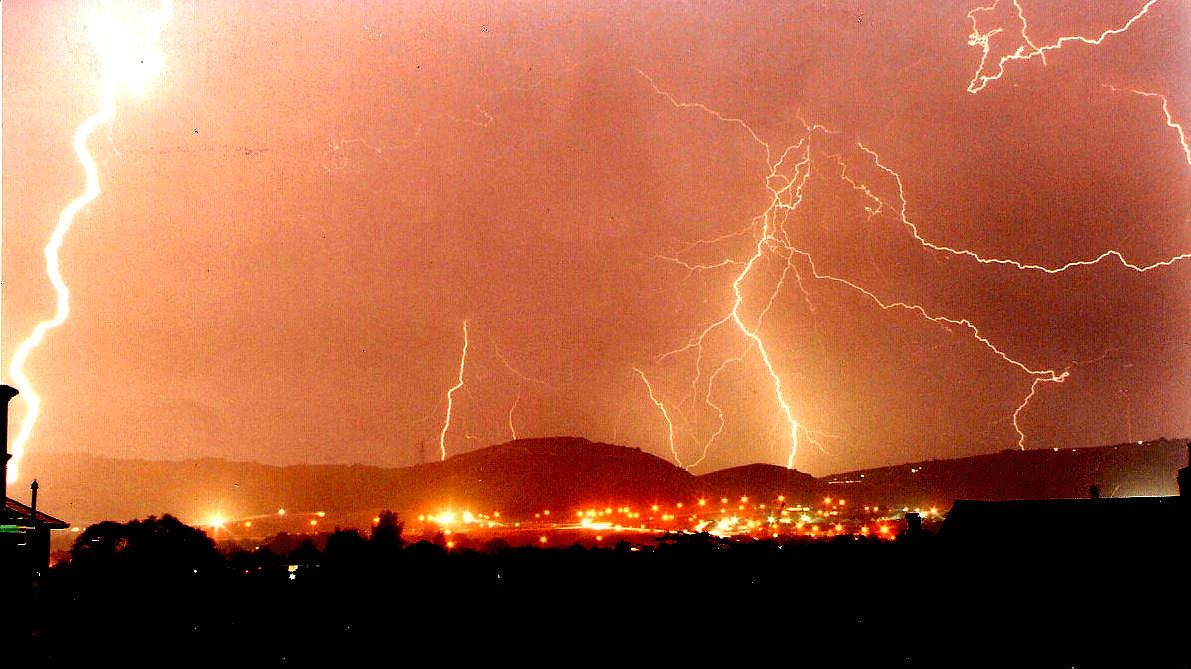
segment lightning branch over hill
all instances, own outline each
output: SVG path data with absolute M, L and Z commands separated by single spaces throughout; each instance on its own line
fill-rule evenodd
M 677 112 L 701 113 L 742 130 L 763 156 L 768 172 L 758 181 L 767 191 L 768 205 L 743 228 L 725 235 L 689 242 L 676 252 L 654 256 L 657 260 L 674 264 L 689 276 L 731 270 L 730 291 L 725 290 L 723 316 L 697 331 L 683 346 L 656 356 L 653 363 L 660 365 L 681 354 L 695 352 L 690 389 L 682 400 L 668 405 L 641 369 L 635 368 L 666 423 L 668 445 L 676 464 L 690 468 L 700 463 L 725 429 L 725 411 L 713 399 L 717 380 L 728 367 L 741 364 L 749 355 L 759 358 L 761 376 L 768 381 L 788 431 L 789 453 L 785 463 L 792 468 L 801 439 L 818 444 L 792 407 L 790 390 L 772 356 L 773 345 L 762 330 L 765 317 L 782 294 L 789 277 L 793 276 L 810 314 L 814 314 L 806 279 L 843 286 L 882 310 L 904 310 L 943 328 L 957 328 L 1004 363 L 1021 371 L 1030 381 L 1027 391 L 1010 416 L 1018 448 L 1025 449 L 1026 435 L 1018 420 L 1045 383 L 1061 384 L 1070 378 L 1073 368 L 1087 361 L 1054 366 L 1030 363 L 994 341 L 970 317 L 935 313 L 923 304 L 904 298 L 887 296 L 855 279 L 824 271 L 811 252 L 801 246 L 786 222 L 803 201 L 803 187 L 815 164 L 834 163 L 834 176 L 868 200 L 865 210 L 870 223 L 884 216 L 896 221 L 925 252 L 957 257 L 976 264 L 997 266 L 1018 272 L 1054 275 L 1111 261 L 1138 274 L 1169 267 L 1191 257 L 1191 251 L 1148 262 L 1133 261 L 1120 250 L 1109 248 L 1092 258 L 1072 259 L 1053 264 L 996 256 L 974 249 L 940 244 L 926 237 L 909 215 L 909 202 L 901 174 L 882 160 L 878 150 L 858 140 L 843 152 L 829 153 L 825 147 L 835 132 L 824 125 L 802 120 L 802 135 L 779 151 L 761 137 L 748 121 L 698 102 L 684 101 L 661 87 L 648 73 L 634 67 L 650 88 Z M 1068 36 L 1040 47 L 1030 35 L 1023 8 L 1014 0 L 1022 46 L 990 67 L 991 37 L 1005 30 L 998 27 L 982 33 L 977 29 L 979 16 L 996 8 L 997 4 L 972 10 L 973 35 L 968 42 L 983 49 L 982 61 L 968 91 L 974 94 L 1003 75 L 1008 62 L 1036 58 L 1045 64 L 1047 55 L 1074 41 L 1096 46 L 1109 37 L 1123 33 L 1146 15 L 1157 0 L 1151 0 L 1120 26 L 1103 31 L 1096 37 Z M 1106 85 L 1111 90 L 1160 100 L 1166 124 L 1175 131 L 1189 166 L 1191 155 L 1182 126 L 1174 118 L 1166 96 L 1152 92 Z M 750 255 L 688 260 L 693 254 L 751 235 L 755 242 Z M 710 437 L 698 438 L 696 422 L 682 417 L 681 409 L 697 397 L 716 419 Z M 739 352 L 715 357 L 707 345 L 710 334 L 731 329 L 742 343 Z M 751 295 L 743 288 L 761 279 L 759 268 L 768 263 L 780 263 L 781 271 L 760 295 Z M 699 457 L 684 465 L 675 443 L 680 421 L 698 449 Z M 852 174 L 857 165 L 873 171 L 881 178 L 868 184 Z M 755 306 L 754 318 L 742 316 L 747 306 Z

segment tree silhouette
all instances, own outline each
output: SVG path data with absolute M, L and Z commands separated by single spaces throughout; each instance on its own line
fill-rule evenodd
M 291 535 L 288 532 L 282 531 L 268 539 L 267 547 L 273 552 L 278 555 L 285 555 L 297 548 L 299 541 L 297 536 Z
M 323 551 L 323 558 L 328 567 L 342 569 L 359 568 L 367 553 L 368 543 L 357 530 L 338 530 L 329 537 Z
M 71 565 L 77 570 L 121 568 L 161 576 L 185 576 L 218 571 L 224 564 L 223 558 L 210 538 L 200 530 L 186 525 L 167 513 L 160 518 L 152 516 L 144 520 L 134 520 L 124 524 L 107 521 L 90 526 L 77 538 L 71 551 Z
M 482 548 L 482 552 L 491 554 L 500 553 L 509 550 L 511 547 L 506 539 L 499 537 L 495 537 L 485 542 Z
M 380 514 L 377 522 L 372 529 L 369 543 L 374 553 L 379 557 L 390 557 L 399 552 L 404 544 L 402 537 L 404 527 L 397 513 L 390 510 L 385 510 Z
M 314 566 L 320 564 L 322 560 L 322 555 L 312 538 L 306 536 L 297 547 L 288 553 L 288 559 L 290 563 L 305 566 Z
M 668 533 L 655 539 L 656 544 L 659 550 L 676 551 L 686 553 L 699 553 L 725 550 L 731 547 L 731 541 L 704 532 L 695 534 L 685 533 Z

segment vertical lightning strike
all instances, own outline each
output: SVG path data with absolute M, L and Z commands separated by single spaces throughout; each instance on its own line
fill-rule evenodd
M 521 398 L 520 390 L 515 399 L 508 412 L 508 424 L 513 441 L 518 438 L 513 418 L 514 412 L 518 405 Z
M 783 394 L 782 381 L 774 366 L 764 342 L 759 333 L 762 320 L 773 305 L 779 292 L 782 288 L 791 265 L 787 263 L 774 287 L 768 302 L 758 316 L 756 325 L 750 330 L 741 318 L 740 309 L 745 299 L 741 290 L 741 284 L 749 274 L 756 262 L 762 258 L 766 251 L 775 245 L 783 246 L 789 241 L 778 237 L 779 232 L 784 235 L 775 217 L 767 212 L 764 232 L 745 268 L 732 283 L 735 297 L 731 315 L 739 330 L 752 341 L 774 386 L 774 391 L 790 430 L 791 445 L 785 466 L 792 469 L 799 441 L 798 436 L 800 429 L 806 432 L 794 416 L 789 402 Z M 786 150 L 777 163 L 773 163 L 766 186 L 770 191 L 772 198 L 771 212 L 790 212 L 797 208 L 802 199 L 802 189 L 810 175 L 811 149 L 809 139 L 804 139 Z M 789 151 L 805 144 L 804 157 L 795 166 L 795 178 L 789 180 L 781 190 L 775 190 L 769 185 L 777 175 L 782 163 Z M 793 189 L 793 200 L 789 203 L 783 202 L 783 194 Z
M 717 412 L 718 426 L 711 436 L 705 441 L 699 457 L 688 465 L 688 469 L 698 466 L 707 456 L 713 443 L 722 435 L 726 422 L 723 408 L 711 400 L 711 392 L 719 375 L 727 369 L 729 365 L 743 361 L 744 357 L 750 349 L 746 349 L 740 356 L 724 360 L 718 368 L 708 377 L 707 390 L 703 400 L 705 404 Z M 699 370 L 697 368 L 693 386 L 698 380 Z
M 494 353 L 507 370 L 515 377 L 521 381 L 538 385 L 547 389 L 550 385 L 540 379 L 527 375 L 514 366 L 502 351 L 495 337 L 489 334 Z M 519 384 L 517 390 L 517 394 L 508 412 L 508 425 L 513 441 L 518 438 L 513 416 L 523 394 L 524 386 Z
M 1037 393 L 1038 385 L 1051 380 L 1039 377 L 1034 379 L 1031 385 L 1029 392 L 1012 414 L 1012 424 L 1018 436 L 1017 447 L 1024 452 L 1025 448 L 1025 442 L 1026 436 L 1018 423 L 1019 415 L 1027 406 Z
M 52 317 L 37 323 L 32 332 L 16 349 L 9 368 L 13 383 L 22 392 L 17 398 L 24 401 L 26 408 L 19 430 L 10 447 L 12 458 L 8 466 L 7 480 L 10 484 L 17 480 L 19 463 L 40 412 L 41 399 L 25 372 L 24 366 L 29 356 L 40 344 L 48 331 L 63 325 L 70 313 L 69 290 L 60 271 L 59 252 L 77 214 L 101 194 L 96 159 L 88 152 L 87 143 L 95 129 L 111 121 L 115 113 L 115 99 L 122 87 L 135 94 L 143 94 L 146 80 L 161 69 L 160 57 L 152 51 L 166 22 L 172 17 L 172 0 L 163 0 L 159 10 L 142 16 L 143 33 L 137 34 L 110 19 L 98 18 L 87 23 L 86 29 L 100 61 L 99 109 L 79 125 L 73 135 L 72 148 L 85 173 L 85 190 L 62 210 L 44 251 L 47 275 L 56 295 L 56 310 Z
M 463 323 L 463 346 L 459 366 L 457 383 L 447 391 L 447 410 L 439 441 L 440 447 L 441 461 L 446 459 L 445 437 L 450 426 L 453 407 L 453 394 L 464 385 L 464 372 L 469 343 L 468 336 L 468 323 L 465 319 Z
M 810 434 L 797 420 L 765 341 L 760 334 L 761 323 L 782 289 L 791 266 L 787 264 L 774 286 L 769 300 L 753 324 L 747 324 L 741 312 L 746 300 L 742 285 L 753 273 L 759 262 L 772 252 L 774 247 L 786 246 L 786 236 L 781 224 L 789 213 L 796 209 L 802 198 L 802 188 L 810 175 L 811 148 L 808 136 L 817 128 L 807 127 L 807 136 L 784 149 L 775 161 L 772 149 L 746 121 L 720 112 L 700 103 L 681 102 L 670 93 L 661 89 L 651 77 L 639 69 L 633 69 L 649 83 L 655 93 L 663 97 L 676 109 L 695 110 L 708 114 L 720 121 L 738 126 L 747 132 L 751 139 L 763 149 L 768 170 L 765 179 L 765 187 L 771 196 L 767 210 L 754 219 L 762 223 L 752 253 L 732 282 L 734 301 L 728 314 L 705 329 L 687 346 L 663 355 L 659 359 L 683 350 L 698 349 L 701 364 L 704 342 L 710 333 L 730 321 L 749 342 L 748 348 L 756 350 L 774 389 L 774 393 L 789 430 L 791 447 L 786 463 L 791 469 L 798 448 L 800 432 Z M 698 463 L 705 458 L 711 443 L 723 432 L 723 412 L 710 399 L 712 381 L 732 360 L 725 360 L 713 374 L 704 401 L 721 415 L 719 428 L 705 444 Z M 669 430 L 669 444 L 676 461 L 682 466 L 674 445 L 673 424 L 665 408 L 650 389 L 650 397 L 666 417 Z M 710 265 L 691 265 L 672 258 L 692 272 L 742 264 L 731 259 Z M 794 166 L 794 177 L 787 177 L 781 172 L 789 156 L 801 149 L 802 157 Z M 648 385 L 648 381 L 640 370 L 635 370 Z M 698 373 L 693 383 L 698 383 Z
M 1062 373 L 1056 376 L 1053 371 L 1049 371 L 1050 377 L 1038 374 L 1032 383 L 1029 392 L 1012 414 L 1012 424 L 1018 435 L 1017 447 L 1024 452 L 1026 436 L 1018 423 L 1018 419 L 1021 414 L 1035 396 L 1041 383 L 1061 383 L 1065 381 L 1074 367 L 1093 364 L 1105 360 L 1115 349 L 1111 348 L 1104 350 L 1097 358 L 1074 362 L 1066 367 Z M 1128 440 L 1132 441 L 1131 435 Z
M 700 110 L 721 121 L 742 127 L 764 149 L 769 170 L 764 183 L 772 198 L 767 210 L 753 221 L 761 226 L 752 255 L 747 261 L 728 259 L 711 263 L 691 264 L 679 257 L 689 249 L 746 233 L 741 231 L 712 240 L 701 240 L 690 244 L 673 256 L 655 256 L 687 270 L 687 276 L 726 267 L 742 267 L 732 282 L 734 301 L 730 312 L 695 335 L 682 347 L 658 356 L 657 361 L 695 348 L 698 352 L 692 390 L 699 386 L 706 336 L 729 322 L 750 342 L 740 357 L 724 359 L 711 375 L 702 401 L 719 415 L 719 426 L 690 467 L 703 461 L 712 442 L 723 433 L 724 411 L 710 399 L 715 380 L 731 363 L 740 362 L 749 350 L 756 349 L 775 391 L 785 423 L 789 426 L 791 447 L 786 466 L 792 467 L 801 434 L 816 445 L 811 431 L 797 420 L 784 392 L 781 380 L 760 333 L 761 320 L 773 305 L 790 271 L 794 272 L 804 299 L 810 299 L 794 261 L 796 255 L 805 261 L 814 279 L 843 285 L 867 298 L 882 310 L 908 310 L 942 327 L 956 326 L 965 330 L 976 342 L 1032 378 L 1030 392 L 1012 413 L 1018 448 L 1024 448 L 1024 436 L 1017 419 L 1036 394 L 1041 383 L 1063 383 L 1070 376 L 1070 369 L 1035 368 L 1003 351 L 969 319 L 932 314 L 922 305 L 899 300 L 889 301 L 851 280 L 818 271 L 810 253 L 794 246 L 783 225 L 802 200 L 802 186 L 811 172 L 810 140 L 818 132 L 833 134 L 827 127 L 803 123 L 807 136 L 785 150 L 776 162 L 769 159 L 773 151 L 745 121 L 726 115 L 699 103 L 684 103 L 659 88 L 649 76 L 637 70 L 653 89 L 676 108 Z M 869 158 L 873 166 L 891 178 L 896 186 L 896 204 L 890 205 L 869 186 L 851 177 L 841 155 L 827 156 L 840 164 L 839 178 L 863 194 L 873 203 L 866 207 L 870 219 L 889 210 L 924 249 L 965 257 L 978 263 L 1007 266 L 1018 270 L 1057 274 L 1076 267 L 1093 265 L 1114 258 L 1123 266 L 1141 273 L 1191 258 L 1190 252 L 1145 265 L 1136 264 L 1113 248 L 1090 260 L 1076 260 L 1052 267 L 1005 258 L 987 257 L 968 249 L 945 246 L 926 239 L 908 216 L 905 188 L 900 174 L 883 163 L 876 151 L 858 142 L 855 147 Z M 746 300 L 742 287 L 759 262 L 770 254 L 784 256 L 786 265 L 755 325 L 746 323 L 741 312 Z M 803 147 L 803 154 L 792 178 L 781 175 L 781 166 L 792 151 Z M 666 409 L 650 389 L 650 398 L 662 411 L 670 430 L 669 445 L 677 460 L 674 444 L 674 426 Z M 1036 47 L 1027 34 L 1020 5 L 1014 3 L 1023 21 L 1022 35 L 1041 58 L 1056 46 Z M 1185 142 L 1181 127 L 1174 123 L 1164 103 L 1169 125 L 1177 129 Z M 644 373 L 635 369 L 648 386 Z M 1148 10 L 1148 4 L 1134 21 Z
M 639 375 L 646 387 L 650 399 L 661 412 L 668 427 L 668 442 L 670 450 L 678 466 L 685 468 L 681 461 L 675 446 L 675 442 L 674 425 L 665 404 L 658 399 L 655 395 L 651 384 L 643 372 L 634 366 L 633 371 Z
M 1024 43 L 1016 48 L 1011 54 L 1000 57 L 995 68 L 995 72 L 986 73 L 986 68 L 991 52 L 991 38 L 1005 31 L 1003 27 L 992 28 L 985 32 L 981 32 L 978 25 L 977 14 L 990 13 L 998 7 L 1002 0 L 996 0 L 992 5 L 976 7 L 969 11 L 967 15 L 973 29 L 968 38 L 968 45 L 982 48 L 981 60 L 977 70 L 967 88 L 969 93 L 976 94 L 985 88 L 989 82 L 1000 79 L 1004 75 L 1006 63 L 1019 60 L 1027 61 L 1039 56 L 1045 65 L 1047 52 L 1058 50 L 1068 43 L 1077 42 L 1093 46 L 1100 45 L 1106 38 L 1126 32 L 1139 20 L 1148 13 L 1151 8 L 1158 0 L 1148 0 L 1141 9 L 1120 26 L 1104 30 L 1095 38 L 1076 35 L 1061 37 L 1052 43 L 1039 47 L 1027 36 L 1028 24 L 1018 0 L 1012 0 L 1021 25 L 1019 33 Z

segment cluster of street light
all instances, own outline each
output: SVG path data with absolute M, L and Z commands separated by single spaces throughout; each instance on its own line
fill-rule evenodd
M 457 535 L 490 536 L 514 536 L 520 533 L 537 533 L 539 546 L 549 545 L 554 533 L 576 531 L 590 536 L 599 544 L 608 533 L 661 534 L 678 532 L 707 533 L 723 538 L 780 539 L 824 539 L 842 536 L 894 539 L 909 508 L 884 505 L 849 505 L 846 499 L 825 497 L 812 504 L 788 503 L 785 495 L 777 495 L 765 503 L 743 494 L 739 496 L 704 497 L 670 503 L 585 505 L 568 513 L 554 513 L 550 508 L 511 515 L 496 510 L 474 511 L 469 508 L 438 508 L 416 515 L 417 524 L 409 527 L 409 537 L 430 538 L 441 534 L 447 548 L 456 548 Z M 280 508 L 273 512 L 231 520 L 220 514 L 211 515 L 204 524 L 213 536 L 231 538 L 252 530 L 256 521 L 286 519 L 314 531 L 327 516 L 325 511 L 290 511 Z M 937 507 L 912 509 L 926 520 L 942 520 Z M 380 515 L 372 518 L 372 525 L 380 524 Z

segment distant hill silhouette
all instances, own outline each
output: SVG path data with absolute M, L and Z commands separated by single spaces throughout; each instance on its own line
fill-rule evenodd
M 993 500 L 1083 498 L 1089 496 L 1089 487 L 1096 484 L 1102 497 L 1177 495 L 1176 471 L 1187 463 L 1186 439 L 1163 440 L 1074 449 L 1005 450 L 997 453 L 947 460 L 932 460 L 831 475 L 821 479 L 834 494 L 857 502 L 916 507 L 925 507 L 933 504 L 948 507 L 954 499 Z
M 23 463 L 23 473 L 38 477 L 42 485 L 40 503 L 77 525 L 106 520 L 123 521 L 152 514 L 170 513 L 192 522 L 205 522 L 214 515 L 235 519 L 286 509 L 291 515 L 323 510 L 334 522 L 367 524 L 378 509 L 396 509 L 407 519 L 419 513 L 446 509 L 529 513 L 551 509 L 564 513 L 595 504 L 636 504 L 694 498 L 696 477 L 656 456 L 637 450 L 578 438 L 519 439 L 451 457 L 444 461 L 397 469 L 355 465 L 271 466 L 206 458 L 183 461 L 122 460 L 85 454 L 31 454 Z
M 697 477 L 696 487 L 701 496 L 717 498 L 727 497 L 732 498 L 747 495 L 762 499 L 773 499 L 780 495 L 786 497 L 789 502 L 811 502 L 822 496 L 827 487 L 824 483 L 807 474 L 776 465 L 766 464 L 751 464 L 717 471 Z
M 207 458 L 182 461 L 123 460 L 86 454 L 30 454 L 21 466 L 24 476 L 36 476 L 42 485 L 38 506 L 79 526 L 103 520 L 122 521 L 170 512 L 185 522 L 202 523 L 217 514 L 232 520 L 271 514 L 284 507 L 293 516 L 322 510 L 328 515 L 318 528 L 367 525 L 378 510 L 391 507 L 407 519 L 447 508 L 524 514 L 550 509 L 564 516 L 595 505 L 638 505 L 746 495 L 760 500 L 786 494 L 788 504 L 810 503 L 825 496 L 848 498 L 849 503 L 948 508 L 955 498 L 992 499 L 1083 497 L 1094 483 L 1104 496 L 1176 494 L 1175 471 L 1186 462 L 1185 441 L 1161 441 L 1079 449 L 1011 451 L 951 460 L 935 460 L 838 474 L 817 479 L 776 465 L 753 464 L 695 476 L 658 457 L 635 449 L 570 437 L 518 440 L 451 457 L 444 461 L 397 469 L 356 465 L 312 465 L 280 467 Z M 20 484 L 9 487 L 10 495 L 20 500 L 28 495 Z
M 452 457 L 443 462 L 420 465 L 399 471 L 397 486 L 393 491 L 405 505 L 414 504 L 441 506 L 444 502 L 453 504 L 456 509 L 469 504 L 474 508 L 524 513 L 552 509 L 565 512 L 611 502 L 630 503 L 692 496 L 694 476 L 668 462 L 638 449 L 593 442 L 581 438 L 563 437 L 517 440 Z

